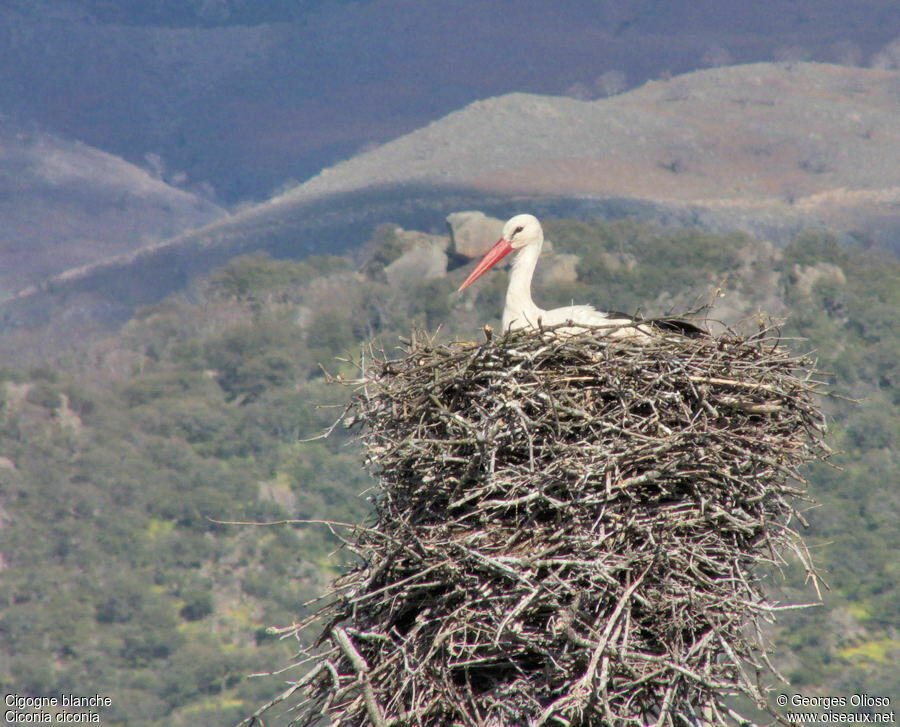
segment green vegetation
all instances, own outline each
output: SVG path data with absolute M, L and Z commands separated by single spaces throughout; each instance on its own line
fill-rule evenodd
M 398 239 L 385 228 L 375 236 L 370 263 L 357 272 L 345 257 L 276 262 L 263 256 L 240 257 L 212 275 L 193 301 L 177 296 L 142 310 L 114 338 L 68 359 L 77 362 L 24 371 L 0 370 L 0 519 L 4 568 L 0 585 L 0 685 L 5 693 L 51 696 L 100 693 L 114 701 L 102 714 L 104 725 L 154 726 L 234 723 L 279 690 L 287 676 L 247 680 L 251 672 L 279 669 L 293 651 L 265 628 L 290 624 L 342 564 L 337 540 L 322 525 L 230 525 L 231 521 L 360 520 L 367 510 L 363 493 L 370 484 L 353 443 L 338 429 L 328 439 L 306 442 L 334 422 L 348 391 L 325 381 L 322 369 L 352 377 L 353 365 L 335 358 L 357 357 L 361 341 L 374 339 L 389 350 L 414 325 L 437 327 L 448 337 L 474 338 L 483 322 L 497 323 L 506 274 L 492 273 L 462 297 L 448 278 L 422 281 L 405 291 L 389 288 L 382 268 L 400 254 Z M 658 228 L 630 222 L 599 225 L 556 220 L 546 226 L 557 251 L 580 254 L 578 281 L 542 286 L 538 300 L 547 307 L 576 300 L 651 314 L 687 308 L 722 283 L 730 307 L 748 313 L 783 304 L 790 315 L 784 333 L 808 338 L 822 369 L 832 373 L 835 392 L 860 402 L 828 399 L 838 470 L 823 464 L 811 469 L 812 493 L 821 505 L 810 513 L 810 540 L 831 587 L 824 606 L 781 618 L 774 636 L 796 688 L 817 686 L 825 693 L 898 694 L 896 626 L 900 620 L 897 581 L 900 406 L 900 337 L 894 320 L 900 307 L 900 267 L 895 259 L 871 251 L 842 249 L 826 234 L 802 234 L 773 265 L 755 254 L 751 238 Z M 784 599 L 808 601 L 813 595 L 792 575 Z

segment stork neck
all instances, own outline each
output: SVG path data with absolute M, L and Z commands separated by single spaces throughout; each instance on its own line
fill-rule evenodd
M 506 296 L 503 325 L 507 329 L 511 324 L 516 328 L 527 326 L 536 325 L 538 317 L 542 311 L 534 304 L 531 293 L 533 275 L 542 247 L 542 239 L 535 243 L 527 245 L 520 250 L 513 261 L 509 284 Z

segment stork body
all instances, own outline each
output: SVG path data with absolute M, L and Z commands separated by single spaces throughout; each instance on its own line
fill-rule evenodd
M 565 333 L 573 333 L 600 326 L 609 328 L 608 336 L 624 338 L 645 338 L 654 334 L 650 325 L 625 314 L 600 312 L 590 305 L 574 305 L 548 310 L 540 309 L 532 300 L 531 287 L 534 271 L 541 252 L 544 240 L 542 228 L 537 218 L 529 214 L 520 214 L 511 218 L 504 226 L 501 238 L 480 262 L 458 290 L 464 290 L 508 254 L 515 251 L 517 253 L 513 263 L 502 318 L 503 330 L 533 329 L 569 324 L 561 330 Z M 703 330 L 684 321 L 668 320 L 654 323 L 661 328 L 690 335 L 703 334 Z

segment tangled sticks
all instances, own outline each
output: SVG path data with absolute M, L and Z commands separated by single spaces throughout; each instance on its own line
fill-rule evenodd
M 351 424 L 359 424 L 369 466 L 379 480 L 372 526 L 358 529 L 348 544 L 360 563 L 336 582 L 329 601 L 299 629 L 319 624 L 319 643 L 305 654 L 314 666 L 294 688 L 303 693 L 296 725 L 315 725 L 325 714 L 334 725 L 516 726 L 569 725 L 722 725 L 743 719 L 723 702 L 728 695 L 743 694 L 764 706 L 760 675 L 770 666 L 759 623 L 777 609 L 762 593 L 757 566 L 783 563 L 782 554 L 792 550 L 814 580 L 812 565 L 792 523 L 803 521 L 794 504 L 805 490 L 797 466 L 826 453 L 809 360 L 793 356 L 764 333 L 745 341 L 732 335 L 706 338 L 661 337 L 643 344 L 616 342 L 591 332 L 571 338 L 515 333 L 477 345 L 411 341 L 398 359 L 375 356 L 351 405 Z

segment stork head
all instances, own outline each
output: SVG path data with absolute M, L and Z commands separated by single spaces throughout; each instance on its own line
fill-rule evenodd
M 529 245 L 543 242 L 543 232 L 539 221 L 535 216 L 528 214 L 519 214 L 508 220 L 504 226 L 501 239 L 508 241 L 512 250 L 517 250 Z
M 462 291 L 470 285 L 512 251 L 521 249 L 530 245 L 541 245 L 543 241 L 543 231 L 537 218 L 529 214 L 519 214 L 508 220 L 503 227 L 502 236 L 488 252 L 460 287 L 457 291 Z

